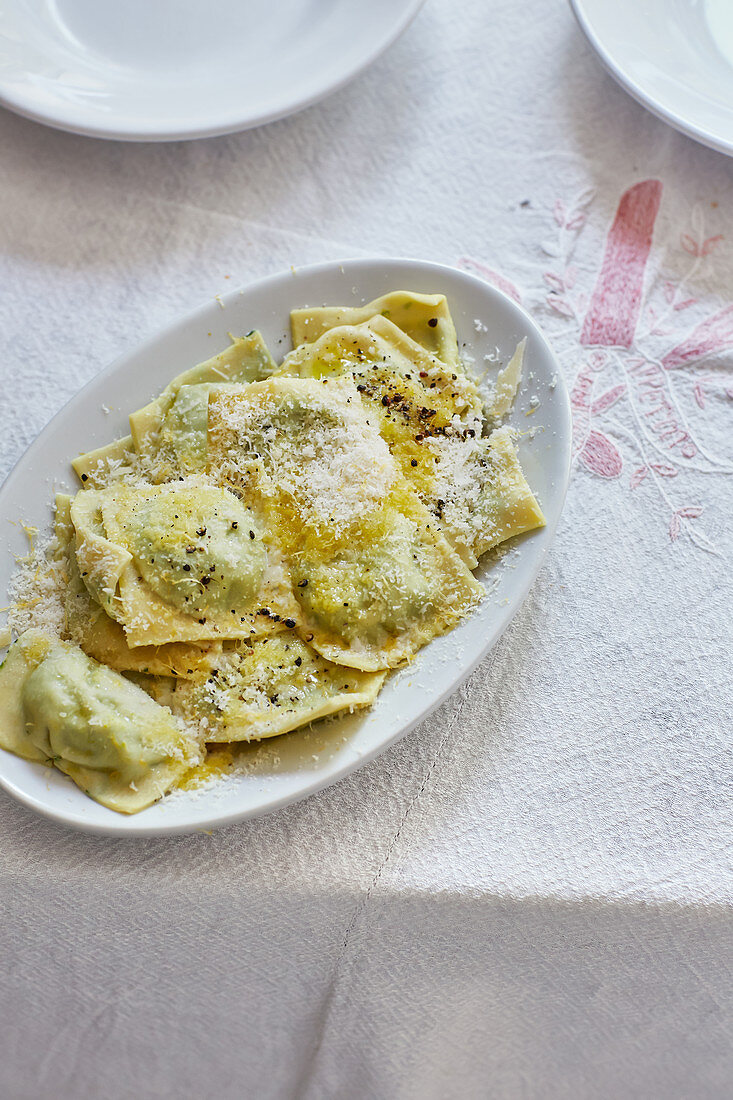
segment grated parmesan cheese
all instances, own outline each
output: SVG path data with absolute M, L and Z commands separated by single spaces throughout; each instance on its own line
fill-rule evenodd
M 397 475 L 396 463 L 376 426 L 364 418 L 362 406 L 353 382 L 340 379 L 327 383 L 314 397 L 312 384 L 299 382 L 292 395 L 258 393 L 253 401 L 245 393 L 228 395 L 218 405 L 222 427 L 234 438 L 235 445 L 228 448 L 229 455 L 245 469 L 251 464 L 254 449 L 268 476 L 295 499 L 314 519 L 340 527 L 348 526 L 366 511 L 373 509 L 386 497 Z
M 18 635 L 32 628 L 41 630 L 55 638 L 65 638 L 65 621 L 64 600 L 68 578 L 68 568 L 65 556 L 57 554 L 56 536 L 34 538 L 29 554 L 18 560 L 18 569 L 11 580 L 8 591 L 11 604 L 8 615 L 8 625 L 14 634 Z

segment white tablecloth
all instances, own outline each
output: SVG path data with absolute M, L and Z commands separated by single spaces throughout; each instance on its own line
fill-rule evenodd
M 165 1097 L 443 1100 L 447 1098 L 720 1098 L 731 1095 L 731 889 L 730 728 L 733 259 L 731 162 L 673 132 L 634 103 L 605 75 L 561 1 L 431 0 L 403 38 L 363 76 L 319 106 L 255 132 L 189 144 L 128 146 L 65 135 L 0 112 L 0 198 L 3 406 L 0 472 L 7 471 L 45 422 L 84 381 L 140 338 L 221 291 L 290 265 L 357 254 L 407 254 L 467 266 L 518 296 L 550 334 L 573 392 L 577 452 L 564 520 L 545 567 L 511 629 L 469 682 L 424 725 L 378 760 L 324 793 L 261 820 L 208 835 L 152 841 L 95 839 L 58 828 L 1 795 L 0 1095 L 8 1100 Z

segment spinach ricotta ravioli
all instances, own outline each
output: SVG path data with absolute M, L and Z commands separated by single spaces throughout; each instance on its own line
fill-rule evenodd
M 166 699 L 172 710 L 192 725 L 198 724 L 207 740 L 218 743 L 248 741 L 278 735 L 341 710 L 367 706 L 376 698 L 385 676 L 384 672 L 365 672 L 327 661 L 294 633 L 285 631 L 225 650 L 213 669 L 200 672 L 190 679 L 177 681 L 169 687 Z
M 81 486 L 75 496 L 57 494 L 55 537 L 44 558 L 30 561 L 9 617 L 17 637 L 0 669 L 0 748 L 64 772 L 93 799 L 117 812 L 136 813 L 179 785 L 185 789 L 216 773 L 219 760 L 236 761 L 237 744 L 287 734 L 323 717 L 373 704 L 388 674 L 471 612 L 485 592 L 471 572 L 486 551 L 545 522 L 521 467 L 514 432 L 502 423 L 517 393 L 525 344 L 499 373 L 488 402 L 459 355 L 456 331 L 445 296 L 396 290 L 364 305 L 302 308 L 291 314 L 294 350 L 278 365 L 255 329 L 203 363 L 178 373 L 160 395 L 130 416 L 130 434 L 86 452 L 72 461 Z
M 0 745 L 28 759 L 55 765 L 93 798 L 113 810 L 133 814 L 157 800 L 203 758 L 200 745 L 173 716 L 170 710 L 156 703 L 149 695 L 117 672 L 88 657 L 79 647 L 46 636 L 31 628 L 14 643 L 0 671 Z
M 289 611 L 293 600 L 267 541 L 262 515 L 227 489 L 205 484 L 185 485 L 175 482 L 164 485 L 123 486 L 84 492 L 70 505 L 76 538 L 76 560 L 87 589 L 108 614 L 122 624 L 129 646 L 160 645 L 173 642 L 246 637 L 266 631 L 270 623 L 257 612 L 265 604 Z

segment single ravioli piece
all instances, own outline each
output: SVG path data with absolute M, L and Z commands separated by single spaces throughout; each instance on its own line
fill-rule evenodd
M 364 672 L 334 664 L 326 660 L 291 631 L 284 631 L 225 653 L 211 672 L 177 684 L 170 704 L 174 711 L 192 724 L 199 722 L 203 739 L 217 743 L 251 741 L 282 734 L 344 709 L 352 710 L 370 705 L 377 696 L 385 677 L 384 672 Z
M 160 430 L 166 416 L 182 386 L 221 382 L 249 382 L 267 377 L 276 370 L 276 366 L 259 332 L 253 331 L 245 337 L 235 339 L 229 348 L 208 360 L 176 376 L 159 396 L 147 405 L 130 416 L 131 435 L 136 452 L 147 469 L 151 480 L 159 484 L 179 474 L 176 464 L 176 456 L 164 449 L 159 452 Z
M 204 484 L 173 483 L 169 485 L 129 487 L 77 494 L 71 509 L 77 539 L 76 556 L 82 578 L 91 595 L 122 625 L 131 647 L 246 637 L 271 630 L 270 619 L 256 614 L 260 608 L 282 609 L 283 618 L 295 610 L 277 550 L 265 536 L 262 513 L 227 490 Z
M 209 642 L 202 647 L 192 643 L 174 642 L 159 646 L 144 646 L 130 648 L 122 626 L 108 615 L 88 591 L 81 577 L 76 558 L 76 540 L 71 515 L 72 498 L 65 494 L 56 494 L 55 534 L 56 538 L 55 556 L 64 559 L 67 580 L 64 598 L 65 625 L 68 637 L 91 657 L 119 671 L 136 671 L 161 676 L 191 676 L 201 669 L 211 667 L 221 649 L 221 643 Z
M 171 714 L 125 678 L 88 657 L 77 647 L 33 629 L 25 632 L 13 645 L 0 671 L 0 746 L 26 759 L 54 764 L 95 800 L 119 812 L 135 813 L 158 799 L 203 756 L 199 744 Z
M 264 499 L 280 543 L 299 608 L 299 631 L 329 661 L 368 671 L 396 666 L 433 637 L 450 629 L 479 601 L 484 592 L 438 530 L 432 518 L 403 478 L 378 428 L 362 404 L 352 378 L 327 379 L 277 377 L 239 389 L 212 390 L 209 411 L 209 444 L 211 473 Z
M 135 813 L 154 803 L 203 756 L 197 741 L 181 727 L 170 711 L 156 703 L 143 691 L 120 674 L 89 658 L 77 647 L 62 643 L 52 647 L 48 654 L 23 681 L 19 693 L 29 739 L 60 770 L 66 774 L 93 799 L 118 812 Z
M 294 348 L 303 343 L 313 343 L 331 329 L 345 325 L 357 325 L 379 317 L 385 317 L 413 340 L 453 369 L 462 372 L 464 368 L 460 360 L 456 332 L 445 296 L 420 294 L 406 291 L 394 291 L 380 297 L 361 307 L 327 307 L 298 309 L 291 312 L 291 329 Z
M 450 435 L 432 439 L 429 444 L 436 454 L 436 481 L 433 488 L 441 526 L 450 542 L 470 568 L 475 568 L 482 554 L 510 538 L 545 525 L 544 515 L 522 471 L 514 442 L 514 434 L 509 427 L 503 427 L 482 438 L 462 438 Z
M 380 509 L 354 525 L 350 538 L 344 537 L 323 553 L 311 539 L 304 540 L 303 551 L 293 557 L 291 573 L 310 643 L 329 660 L 364 669 L 393 668 L 409 658 L 434 637 L 454 628 L 478 603 L 485 593 L 409 486 L 400 477 Z
M 33 670 L 43 661 L 55 644 L 54 640 L 35 628 L 24 632 L 10 648 L 0 669 L 0 747 L 30 761 L 47 762 L 47 755 L 36 746 L 29 736 L 21 700 L 21 689 Z

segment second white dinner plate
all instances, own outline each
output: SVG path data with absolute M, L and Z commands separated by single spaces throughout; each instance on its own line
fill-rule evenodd
M 707 145 L 729 155 L 733 154 L 733 0 L 569 0 L 580 26 L 605 66 L 626 91 L 659 117 L 682 132 Z
M 0 604 L 5 605 L 16 558 L 28 550 L 22 525 L 50 529 L 54 488 L 79 488 L 68 463 L 77 454 L 128 433 L 128 413 L 148 402 L 178 373 L 229 345 L 230 336 L 258 328 L 278 361 L 290 350 L 289 313 L 296 306 L 328 304 L 357 305 L 396 288 L 447 295 L 463 352 L 491 380 L 511 356 L 519 340 L 527 336 L 524 378 L 509 420 L 521 432 L 518 445 L 522 466 L 546 516 L 547 526 L 514 540 L 506 556 L 486 555 L 477 574 L 488 596 L 458 627 L 423 648 L 410 665 L 390 675 L 372 707 L 244 748 L 246 770 L 227 780 L 195 792 L 177 792 L 134 816 L 123 816 L 91 800 L 59 771 L 26 761 L 0 749 L 0 785 L 26 805 L 53 819 L 95 833 L 149 836 L 211 828 L 261 814 L 312 793 L 365 763 L 417 724 L 456 688 L 496 642 L 522 603 L 540 567 L 559 520 L 568 480 L 571 426 L 568 396 L 555 357 L 537 326 L 515 302 L 479 278 L 454 269 L 420 261 L 376 259 L 328 263 L 267 278 L 205 305 L 102 371 L 47 425 L 0 490 L 0 526 L 9 539 L 0 556 Z
M 162 141 L 211 136 L 250 128 L 285 116 L 311 104 L 345 84 L 379 56 L 405 29 L 425 0 L 261 0 L 126 0 L 122 3 L 91 0 L 0 0 L 0 102 L 18 113 L 53 126 L 86 135 L 138 141 Z

